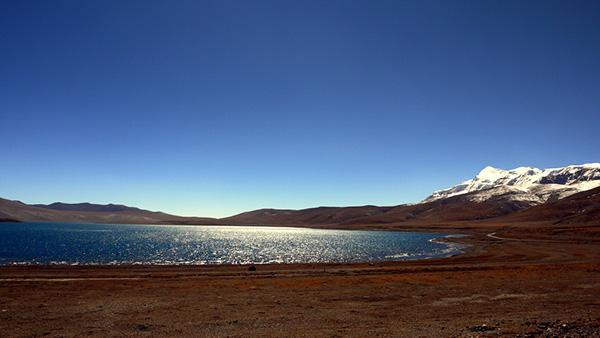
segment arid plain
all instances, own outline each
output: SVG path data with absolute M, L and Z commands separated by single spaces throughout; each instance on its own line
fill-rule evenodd
M 533 226 L 522 229 L 494 224 L 455 228 L 444 227 L 445 231 L 469 234 L 466 238 L 452 239 L 470 245 L 464 254 L 449 258 L 420 261 L 370 264 L 304 265 L 262 265 L 249 272 L 247 266 L 163 266 L 75 267 L 48 266 L 42 267 L 0 267 L 0 331 L 5 337 L 33 336 L 376 336 L 598 336 L 600 327 L 600 227 L 591 225 L 566 231 L 562 228 L 538 225 L 545 231 L 537 232 Z M 549 229 L 557 230 L 549 239 L 547 234 Z

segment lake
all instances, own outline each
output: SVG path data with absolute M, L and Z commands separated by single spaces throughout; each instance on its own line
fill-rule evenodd
M 0 223 L 0 265 L 25 264 L 111 265 L 126 264 L 178 265 L 287 263 L 360 262 L 407 260 L 449 256 L 460 252 L 462 245 L 438 242 L 436 240 L 446 234 L 381 231 L 358 231 L 313 229 L 286 227 L 138 225 L 108 225 L 61 223 Z

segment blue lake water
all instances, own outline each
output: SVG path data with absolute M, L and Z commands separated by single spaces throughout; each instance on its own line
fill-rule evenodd
M 107 225 L 60 223 L 0 223 L 0 265 L 23 264 L 157 264 L 230 264 L 352 262 L 404 260 L 449 256 L 458 253 L 461 245 L 438 242 L 434 239 L 442 237 L 446 234 L 376 231 L 354 231 L 313 229 L 282 227 L 200 226 L 131 225 Z

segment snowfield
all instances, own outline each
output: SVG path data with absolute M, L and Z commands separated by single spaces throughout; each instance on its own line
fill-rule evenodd
M 430 202 L 455 196 L 469 194 L 464 196 L 473 201 L 482 202 L 497 197 L 505 198 L 509 200 L 527 202 L 533 205 L 544 203 L 548 201 L 560 199 L 582 191 L 589 190 L 600 186 L 600 163 L 590 163 L 579 165 L 572 165 L 560 168 L 541 169 L 532 167 L 521 167 L 510 170 L 499 169 L 490 166 L 486 167 L 474 178 L 463 182 L 453 187 L 437 191 L 422 202 Z

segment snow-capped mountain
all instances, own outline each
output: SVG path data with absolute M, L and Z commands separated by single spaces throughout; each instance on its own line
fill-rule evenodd
M 460 184 L 450 188 L 436 191 L 422 202 L 429 202 L 454 196 L 463 195 L 471 201 L 481 202 L 497 197 L 517 201 L 526 202 L 532 205 L 540 204 L 549 201 L 560 199 L 579 192 L 595 188 L 600 186 L 600 162 L 578 165 L 572 165 L 560 168 L 542 169 L 531 167 L 520 167 L 509 171 L 488 166 L 481 171 L 475 178 L 465 181 Z

